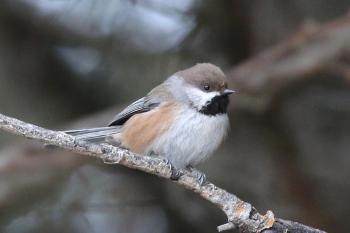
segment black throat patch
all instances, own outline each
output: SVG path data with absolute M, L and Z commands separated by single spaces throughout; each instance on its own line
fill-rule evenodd
M 223 114 L 227 113 L 227 109 L 229 101 L 228 95 L 219 95 L 221 96 L 216 96 L 209 102 L 198 111 L 206 115 L 214 116 L 219 114 Z

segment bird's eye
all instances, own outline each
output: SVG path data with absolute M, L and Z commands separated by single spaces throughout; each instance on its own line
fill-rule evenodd
M 205 91 L 206 89 L 206 91 L 210 90 L 210 86 L 209 85 L 205 85 L 203 87 Z

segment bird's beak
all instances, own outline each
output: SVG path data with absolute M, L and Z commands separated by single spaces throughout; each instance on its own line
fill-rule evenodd
M 234 90 L 226 89 L 222 92 L 222 96 L 227 96 L 232 94 L 236 92 Z

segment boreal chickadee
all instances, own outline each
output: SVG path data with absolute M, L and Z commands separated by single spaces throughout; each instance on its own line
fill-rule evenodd
M 171 164 L 177 168 L 193 167 L 206 159 L 217 149 L 224 138 L 229 127 L 229 122 L 227 111 L 229 100 L 228 96 L 235 91 L 228 89 L 225 75 L 219 67 L 209 63 L 201 63 L 187 69 L 177 72 L 153 89 L 145 96 L 134 102 L 118 114 L 111 122 L 108 127 L 66 131 L 65 132 L 75 136 L 79 139 L 90 141 L 98 141 L 102 139 L 111 144 L 129 149 L 133 152 L 140 154 L 163 156 L 169 160 Z

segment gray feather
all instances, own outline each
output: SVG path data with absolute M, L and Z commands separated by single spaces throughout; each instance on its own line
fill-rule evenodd
M 105 127 L 93 128 L 85 129 L 73 130 L 63 131 L 63 132 L 76 137 L 76 139 L 81 140 L 83 140 L 93 142 L 101 142 L 105 140 L 108 137 L 115 134 L 120 133 L 121 127 L 122 126 L 108 126 L 110 127 Z
M 100 142 L 104 141 L 110 137 L 121 132 L 122 126 L 129 118 L 136 114 L 149 111 L 155 108 L 160 105 L 162 101 L 164 101 L 168 98 L 169 94 L 166 88 L 163 87 L 163 85 L 159 85 L 144 97 L 139 99 L 131 104 L 118 114 L 114 118 L 111 122 L 108 127 L 104 127 L 85 129 L 74 130 L 64 131 L 66 133 L 76 137 L 77 139 L 82 140 L 94 142 Z
M 113 126 L 122 125 L 131 117 L 136 114 L 149 111 L 156 107 L 160 104 L 160 101 L 155 101 L 151 99 L 147 96 L 140 99 L 139 99 L 131 104 L 118 114 L 114 118 L 109 125 L 109 126 Z

